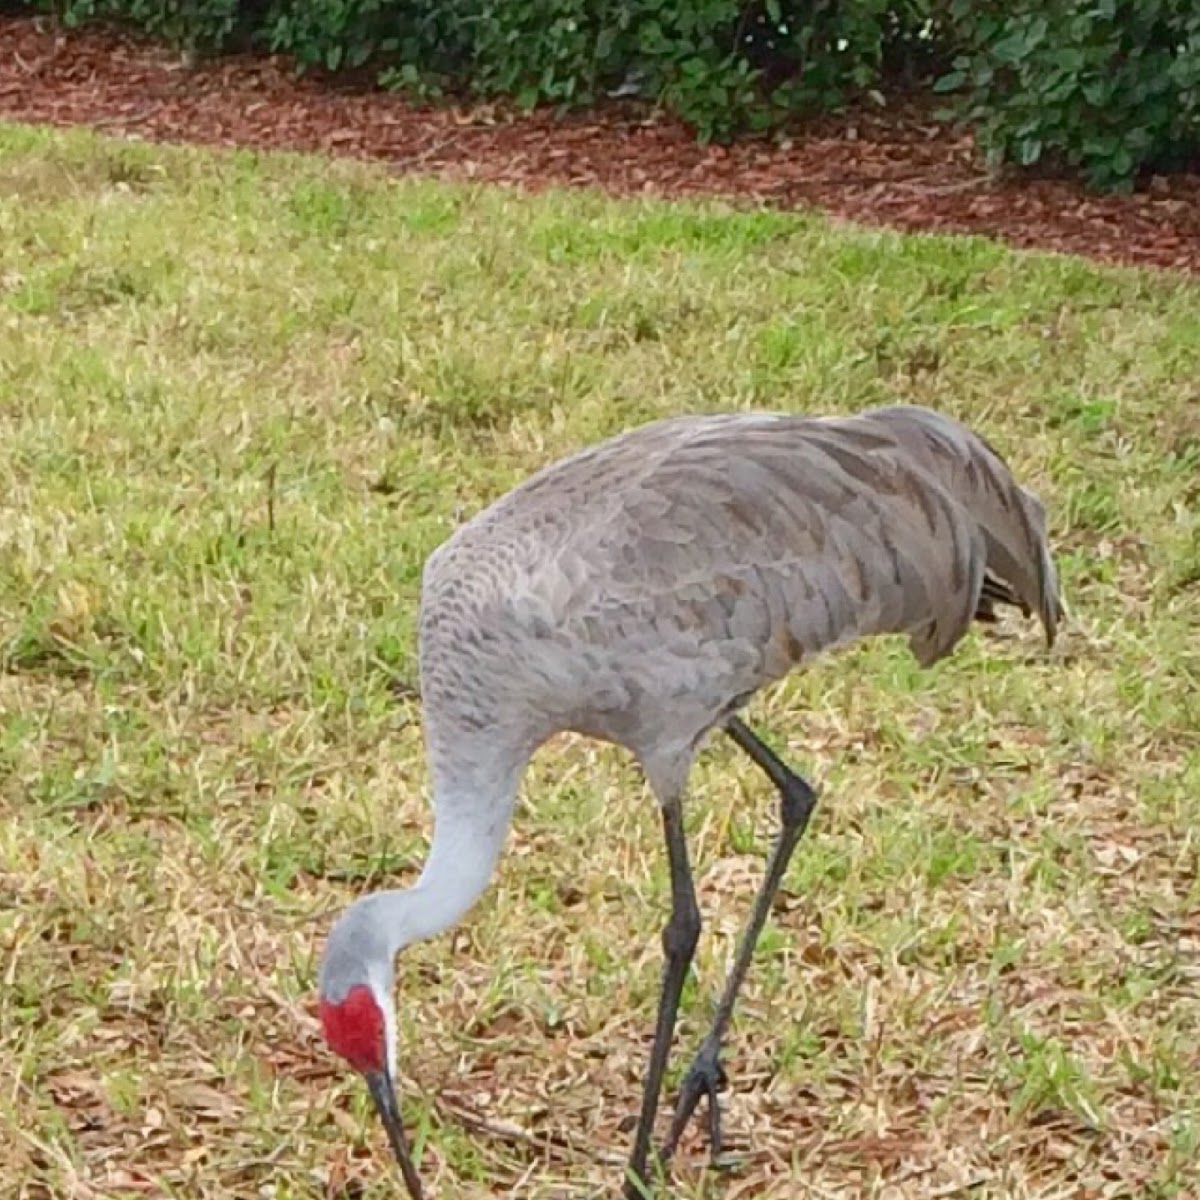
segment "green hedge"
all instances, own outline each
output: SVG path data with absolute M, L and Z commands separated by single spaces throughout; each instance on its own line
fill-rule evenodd
M 1140 169 L 1176 167 L 1200 149 L 1200 0 L 954 0 L 949 6 L 950 28 L 961 49 L 950 71 L 935 86 L 965 94 L 965 111 L 990 162 L 1029 165 L 1044 162 L 1080 168 L 1095 186 L 1127 187 Z
M 181 48 L 217 53 L 235 40 L 249 41 L 253 36 L 263 5 L 243 4 L 236 0 L 49 0 L 33 5 L 57 13 L 68 26 L 79 25 L 96 18 L 119 19 Z
M 97 17 L 118 17 L 194 51 L 214 52 L 247 42 L 295 56 L 301 64 L 333 70 L 377 66 L 382 83 L 435 94 L 449 91 L 512 97 L 520 104 L 585 104 L 618 90 L 662 102 L 708 138 L 769 127 L 798 112 L 835 109 L 853 95 L 878 87 L 889 63 L 912 55 L 931 0 L 584 0 L 250 0 L 45 0 L 71 25 Z
M 511 97 L 524 106 L 586 104 L 611 93 L 636 94 L 665 104 L 707 138 L 769 128 L 801 113 L 834 110 L 853 97 L 869 95 L 882 104 L 896 86 L 922 82 L 948 94 L 955 113 L 970 120 L 991 163 L 1078 168 L 1099 187 L 1127 186 L 1141 170 L 1174 166 L 1200 148 L 1200 0 L 33 0 L 72 24 L 96 17 L 119 18 L 197 53 L 250 45 L 293 55 L 302 66 L 372 70 L 383 84 L 435 95 L 448 92 Z
M 795 111 L 833 108 L 878 80 L 885 50 L 900 24 L 911 30 L 926 15 L 927 0 L 860 0 L 852 5 L 826 0 L 516 0 L 276 0 L 262 26 L 269 47 L 330 68 L 380 61 L 384 83 L 431 91 L 469 91 L 480 95 L 513 97 L 520 105 L 588 103 L 615 91 L 631 92 L 663 102 L 706 138 L 769 127 Z

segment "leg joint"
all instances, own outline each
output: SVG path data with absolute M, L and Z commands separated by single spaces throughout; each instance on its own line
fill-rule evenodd
M 798 775 L 792 774 L 780 788 L 780 807 L 782 824 L 788 828 L 802 827 L 806 825 L 816 805 L 817 795 L 810 785 Z

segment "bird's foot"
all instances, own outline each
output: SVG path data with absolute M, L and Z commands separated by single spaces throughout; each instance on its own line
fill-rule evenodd
M 684 1077 L 676 1103 L 671 1128 L 660 1152 L 661 1160 L 665 1163 L 673 1156 L 683 1132 L 699 1104 L 701 1097 L 707 1097 L 711 1164 L 719 1168 L 723 1141 L 719 1092 L 727 1088 L 728 1080 L 720 1060 L 720 1045 L 715 1041 L 705 1040 Z

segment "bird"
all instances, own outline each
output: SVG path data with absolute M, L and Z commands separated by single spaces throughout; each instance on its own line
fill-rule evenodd
M 653 1171 L 664 1172 L 701 1099 L 706 1101 L 711 1153 L 721 1151 L 722 1044 L 772 899 L 815 809 L 817 794 L 740 716 L 754 693 L 825 651 L 876 634 L 904 634 L 919 665 L 928 667 L 952 652 L 975 619 L 992 623 L 1000 605 L 1037 615 L 1050 647 L 1064 612 L 1042 504 L 982 436 L 942 411 L 902 403 L 846 415 L 736 412 L 668 417 L 623 432 L 544 467 L 460 526 L 425 560 L 419 605 L 418 660 L 424 739 L 431 783 L 433 834 L 421 872 L 412 887 L 368 893 L 343 910 L 328 934 L 319 974 L 319 1013 L 327 1046 L 364 1076 L 412 1200 L 423 1197 L 395 1097 L 397 1036 L 392 994 L 396 954 L 461 922 L 486 889 L 500 859 L 524 770 L 537 748 L 556 733 L 571 731 L 623 747 L 632 753 L 659 809 L 670 876 L 671 911 L 662 933 L 664 957 L 657 1016 L 623 1188 L 629 1199 L 648 1195 Z M 651 1146 L 680 998 L 701 929 L 683 822 L 686 780 L 704 742 L 723 733 L 761 769 L 778 793 L 780 826 L 708 1033 L 683 1077 L 666 1138 L 652 1160 Z

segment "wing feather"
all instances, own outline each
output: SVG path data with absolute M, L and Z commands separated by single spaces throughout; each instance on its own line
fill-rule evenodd
M 981 437 L 944 414 L 903 405 L 839 419 L 750 414 L 671 419 L 643 427 L 546 468 L 462 527 L 426 564 L 422 605 L 422 671 L 448 702 L 467 676 L 491 676 L 496 705 L 534 704 L 568 726 L 623 741 L 653 743 L 653 705 L 695 703 L 698 726 L 805 657 L 873 633 L 905 632 L 920 663 L 930 664 L 951 651 L 975 618 L 994 619 L 994 604 L 1014 604 L 1039 616 L 1052 642 L 1061 610 L 1042 506 Z M 474 656 L 470 671 L 454 658 L 466 625 Z

